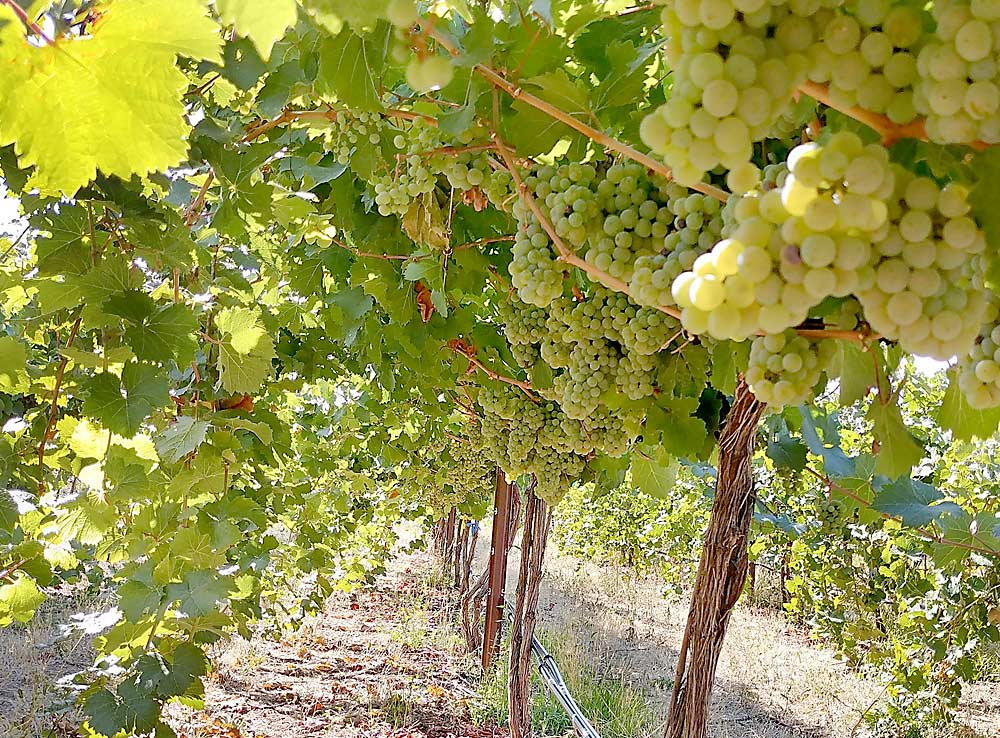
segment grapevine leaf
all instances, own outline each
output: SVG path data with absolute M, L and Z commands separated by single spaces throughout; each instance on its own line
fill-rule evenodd
M 36 47 L 28 42 L 12 9 L 0 6 L 0 66 L 6 71 L 0 79 L 0 145 L 15 144 L 21 167 L 36 167 L 27 186 L 49 193 L 72 193 L 95 177 L 97 170 L 126 179 L 175 166 L 185 158 L 188 126 L 182 97 L 188 78 L 174 65 L 177 55 L 220 62 L 220 40 L 216 24 L 208 17 L 206 5 L 198 0 L 176 0 L 167 14 L 156 0 L 119 0 L 106 6 L 85 35 Z
M 855 461 L 847 456 L 838 445 L 827 446 L 820 438 L 817 432 L 815 419 L 810 408 L 806 406 L 801 406 L 800 410 L 802 425 L 801 430 L 803 438 L 810 451 L 815 455 L 823 458 L 825 470 L 830 476 L 840 478 L 852 477 L 856 471 Z
M 947 567 L 963 561 L 970 553 L 969 547 L 988 550 L 1000 554 L 1000 540 L 989 527 L 995 524 L 996 517 L 991 513 L 980 513 L 974 516 L 954 505 L 935 520 L 935 524 L 940 530 L 943 541 L 934 548 L 933 559 L 938 566 Z
M 175 463 L 197 449 L 204 440 L 210 424 L 205 421 L 198 421 L 190 416 L 183 416 L 159 434 L 155 440 L 156 450 L 161 460 L 167 463 Z
M 204 652 L 197 646 L 191 643 L 181 643 L 174 650 L 170 657 L 167 671 L 160 680 L 156 691 L 163 697 L 170 697 L 184 694 L 195 684 L 199 677 L 204 676 L 208 669 L 208 663 Z
M 0 340 L 0 391 L 12 394 L 26 389 L 28 382 L 28 376 L 26 372 L 27 360 L 27 353 L 21 343 L 12 337 L 2 336 Z
M 870 352 L 863 351 L 861 345 L 853 341 L 836 341 L 836 361 L 838 365 L 840 383 L 840 405 L 847 407 L 864 398 L 869 388 L 876 385 L 875 367 Z
M 659 498 L 666 498 L 672 490 L 677 477 L 677 460 L 668 455 L 661 453 L 657 459 L 644 455 L 636 454 L 632 460 L 631 467 L 632 480 L 639 489 L 646 494 Z
M 185 366 L 193 359 L 197 347 L 193 335 L 198 328 L 198 321 L 191 309 L 178 303 L 158 308 L 150 297 L 144 293 L 135 290 L 117 294 L 106 301 L 103 306 L 106 311 L 124 318 L 128 324 L 124 335 L 127 342 L 138 359 L 165 363 L 174 359 L 179 366 Z
M 881 445 L 876 464 L 876 471 L 892 478 L 909 473 L 913 466 L 919 462 L 923 455 L 923 447 L 907 428 L 904 423 L 898 406 L 894 404 L 885 404 L 877 401 L 872 403 L 868 415 L 873 424 L 873 432 Z
M 120 378 L 108 372 L 93 377 L 87 384 L 88 396 L 84 404 L 84 412 L 89 416 L 98 420 L 106 428 L 125 437 L 133 437 L 140 429 L 142 424 L 156 408 L 165 406 L 169 401 L 166 377 L 155 367 L 134 362 L 125 365 Z
M 699 454 L 707 437 L 707 429 L 703 421 L 694 415 L 698 412 L 699 402 L 697 398 L 684 397 L 671 400 L 667 403 L 658 402 L 649 410 L 646 423 L 646 430 L 649 438 L 659 438 L 664 448 L 673 455 L 679 457 L 694 457 Z
M 998 243 L 1000 238 L 1000 208 L 996 207 L 1000 199 L 1000 150 L 993 147 L 977 154 L 971 165 L 972 170 L 978 174 L 978 179 L 971 191 L 969 198 L 976 220 L 983 229 L 987 243 Z M 994 257 L 991 261 L 989 274 L 991 286 L 996 286 L 1000 279 L 1000 261 Z
M 749 342 L 720 341 L 713 348 L 711 355 L 712 366 L 711 371 L 711 385 L 721 392 L 730 395 L 734 393 L 737 382 L 737 377 L 742 367 L 746 367 L 749 348 Z
M 22 574 L 18 576 L 12 583 L 0 586 L 0 627 L 5 627 L 14 622 L 26 623 L 31 620 L 35 612 L 45 599 L 44 595 L 39 589 L 35 580 Z
M 145 613 L 154 611 L 160 605 L 162 597 L 162 591 L 152 588 L 136 579 L 132 579 L 122 584 L 118 590 L 119 601 L 118 605 L 127 619 L 133 621 L 139 620 Z
M 807 448 L 801 439 L 785 432 L 774 438 L 770 438 L 767 443 L 766 454 L 774 462 L 777 467 L 800 471 L 805 468 L 807 459 Z
M 922 527 L 933 521 L 944 512 L 953 512 L 956 506 L 950 503 L 933 505 L 941 500 L 943 494 L 932 485 L 905 477 L 900 478 L 880 488 L 871 504 L 872 508 L 902 520 L 905 525 L 912 527 Z
M 178 607 L 185 615 L 192 616 L 206 615 L 216 610 L 218 605 L 226 600 L 232 587 L 232 577 L 224 576 L 212 571 L 193 571 L 186 575 L 183 582 L 170 584 L 167 590 L 167 596 L 172 601 L 178 601 Z
M 132 680 L 120 683 L 115 694 L 107 689 L 101 689 L 88 697 L 84 704 L 84 710 L 89 717 L 89 724 L 93 729 L 106 736 L 114 736 L 123 731 L 127 734 L 149 732 L 155 727 L 158 716 L 158 705 L 151 695 Z
M 220 312 L 217 318 L 217 325 L 224 338 L 219 348 L 218 364 L 223 388 L 232 393 L 252 393 L 258 390 L 271 373 L 271 361 L 275 355 L 272 341 L 260 321 L 257 313 L 247 308 L 229 308 Z
M 297 12 L 295 0 L 268 0 L 264 3 L 257 0 L 216 0 L 216 7 L 223 22 L 234 26 L 237 32 L 251 40 L 265 61 L 269 59 L 274 43 L 283 36 L 287 28 L 295 22 Z
M 580 140 L 580 135 L 561 122 L 523 102 L 514 102 L 515 114 L 504 120 L 504 136 L 516 148 L 529 156 L 547 153 L 563 138 L 574 142 Z M 554 105 L 574 117 L 586 117 L 591 115 L 587 92 L 582 86 L 570 79 L 564 70 L 559 69 L 523 80 L 521 84 L 525 90 Z
M 1000 408 L 978 410 L 971 407 L 959 386 L 957 370 L 950 370 L 949 375 L 949 384 L 938 410 L 937 420 L 943 428 L 952 431 L 955 440 L 971 440 L 975 438 L 985 439 L 994 436 L 1000 423 Z
M 321 52 L 316 84 L 323 93 L 333 95 L 350 108 L 360 110 L 380 110 L 382 105 L 379 95 L 377 81 L 388 53 L 387 46 L 392 34 L 387 24 L 383 24 L 380 32 L 361 37 L 346 27 L 335 37 L 324 42 Z

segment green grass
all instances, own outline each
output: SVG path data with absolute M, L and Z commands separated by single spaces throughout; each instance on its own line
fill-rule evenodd
M 612 678 L 599 678 L 583 661 L 579 643 L 568 635 L 540 632 L 539 638 L 555 660 L 570 691 L 584 715 L 590 720 L 603 738 L 646 738 L 654 732 L 657 721 L 642 691 L 629 685 L 622 674 Z M 479 723 L 506 726 L 508 722 L 507 689 L 509 643 L 505 642 L 496 667 L 482 682 L 476 703 L 472 707 L 473 718 Z M 542 682 L 532 662 L 532 729 L 538 736 L 561 736 L 572 730 L 572 723 L 560 704 L 552 697 Z

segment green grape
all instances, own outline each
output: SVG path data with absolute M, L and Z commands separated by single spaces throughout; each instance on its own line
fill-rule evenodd
M 1000 53 L 1000 41 L 992 11 L 981 3 L 968 4 L 959 0 L 946 0 L 934 4 L 931 10 L 938 27 L 917 54 L 913 103 L 915 111 L 926 116 L 925 126 L 928 137 L 936 143 L 969 143 L 980 140 L 990 144 L 1000 142 L 1000 93 L 997 86 L 997 63 Z
M 406 70 L 406 76 L 407 84 L 414 90 L 418 92 L 427 92 L 447 86 L 453 77 L 454 72 L 449 60 L 445 56 L 432 55 L 421 58 L 417 56 L 410 60 Z
M 941 190 L 931 178 L 918 177 L 896 166 L 897 187 L 890 202 L 888 226 L 874 243 L 877 260 L 874 265 L 874 279 L 856 293 L 868 322 L 874 330 L 899 343 L 908 352 L 944 360 L 970 354 L 989 308 L 983 288 L 985 236 L 974 220 L 968 216 L 967 190 L 951 186 Z
M 776 411 L 788 406 L 800 404 L 809 400 L 833 349 L 828 342 L 814 342 L 797 335 L 794 330 L 789 329 L 783 332 L 755 338 L 751 345 L 749 364 L 745 375 L 747 383 L 756 397 Z

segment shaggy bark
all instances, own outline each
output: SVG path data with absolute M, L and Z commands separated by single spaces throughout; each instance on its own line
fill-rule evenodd
M 755 499 L 751 462 L 759 423 L 764 408 L 741 379 L 719 441 L 718 473 L 713 507 L 707 530 L 680 652 L 667 725 L 664 734 L 665 738 L 704 738 L 707 732 L 708 708 L 718 662 L 731 612 L 743 589 L 748 569 L 748 539 Z
M 535 627 L 545 548 L 552 517 L 551 510 L 544 501 L 535 496 L 533 490 L 529 490 L 524 505 L 524 518 L 520 567 L 511 630 L 511 645 L 509 663 L 508 701 L 511 738 L 528 738 L 531 734 L 531 701 L 530 686 L 531 642 Z

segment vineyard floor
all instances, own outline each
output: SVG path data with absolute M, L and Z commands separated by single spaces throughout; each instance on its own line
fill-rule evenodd
M 859 677 L 838 661 L 832 651 L 818 647 L 804 628 L 795 627 L 774 611 L 738 604 L 724 645 L 711 709 L 710 736 L 716 738 L 862 738 L 870 735 L 862 715 L 885 697 L 882 684 Z M 549 547 L 540 605 L 540 627 L 553 631 L 570 632 L 593 661 L 591 667 L 625 675 L 633 686 L 642 688 L 661 717 L 665 716 L 687 611 L 687 597 L 662 598 L 656 579 L 637 579 L 621 569 L 600 567 L 558 554 Z M 958 723 L 937 734 L 935 738 L 1000 738 L 1000 683 L 967 685 Z

